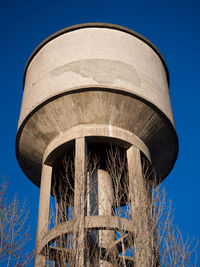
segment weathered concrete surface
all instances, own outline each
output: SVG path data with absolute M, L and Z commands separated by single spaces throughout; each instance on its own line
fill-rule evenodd
M 39 255 L 40 249 L 40 244 L 42 239 L 46 234 L 48 230 L 49 209 L 50 199 L 51 184 L 52 174 L 52 167 L 44 164 L 42 170 L 42 174 L 40 190 L 39 210 L 38 215 L 37 233 L 36 236 L 36 246 L 35 251 L 36 249 L 34 266 L 37 267 L 41 267 L 45 266 L 45 257 L 41 255 Z
M 135 230 L 135 224 L 131 221 L 127 219 L 119 217 L 111 216 L 85 216 L 85 229 L 93 229 L 97 228 L 101 230 L 103 227 L 103 229 L 112 230 L 113 228 L 116 230 L 133 233 Z M 72 233 L 74 228 L 73 223 L 75 223 L 71 220 L 64 223 L 61 223 L 57 225 L 50 230 L 45 234 L 41 240 L 39 248 L 40 252 L 44 246 L 48 244 L 52 244 L 56 239 L 59 235 Z M 112 247 L 113 243 L 112 244 L 111 242 L 110 247 Z
M 75 266 L 85 266 L 86 258 L 85 249 L 86 251 L 85 240 L 85 229 L 84 225 L 85 221 L 84 216 L 85 218 L 85 207 L 86 203 L 85 194 L 86 187 L 85 189 L 86 177 L 86 156 L 87 150 L 86 146 L 85 139 L 84 137 L 80 138 L 77 138 L 75 142 L 75 177 L 74 200 L 74 219 L 73 242 L 73 248 L 75 255 L 74 254 L 75 260 Z
M 85 25 L 64 30 L 43 43 L 34 53 L 29 61 L 25 71 L 24 82 L 24 92 L 16 142 L 16 152 L 19 163 L 25 173 L 35 184 L 39 185 L 42 176 L 37 235 L 35 266 L 44 266 L 44 257 L 38 254 L 45 244 L 53 242 L 59 234 L 73 231 L 73 254 L 75 252 L 76 266 L 84 266 L 89 262 L 87 258 L 86 229 L 94 229 L 98 231 L 98 245 L 109 249 L 115 246 L 114 229 L 126 230 L 134 233 L 135 259 L 136 266 L 151 266 L 153 251 L 153 231 L 150 226 L 151 214 L 150 200 L 142 171 L 140 155 L 142 152 L 148 158 L 160 179 L 164 179 L 173 167 L 178 153 L 178 141 L 175 129 L 168 88 L 168 73 L 166 65 L 158 50 L 148 41 L 139 35 L 119 26 L 107 24 L 90 24 L 89 28 Z M 87 170 L 85 166 L 87 153 L 86 148 L 86 142 L 96 137 L 101 139 L 100 143 L 113 144 L 117 142 L 120 147 L 127 150 L 127 154 L 133 222 L 112 216 L 113 187 L 109 174 L 102 170 L 98 171 L 96 186 L 98 192 L 97 201 L 89 201 L 86 192 L 88 188 L 87 179 Z M 46 164 L 53 165 L 62 149 L 66 148 L 69 143 L 75 145 L 75 178 L 74 193 L 74 217 L 72 229 L 68 225 L 55 227 L 47 234 L 49 204 L 51 185 L 51 167 Z M 96 206 L 97 214 L 90 213 L 90 209 Z M 112 264 L 104 261 L 99 264 L 106 267 Z M 127 233 L 127 238 L 131 239 L 131 233 Z M 99 247 L 95 250 L 100 251 Z
M 97 28 L 94 23 L 94 27 L 88 28 L 82 28 L 62 34 L 53 39 L 40 49 L 37 54 L 33 57 L 28 67 L 26 74 L 21 117 L 20 116 L 19 126 L 28 113 L 51 96 L 56 95 L 64 91 L 68 91 L 73 88 L 94 87 L 100 85 L 103 87 L 121 88 L 140 96 L 148 100 L 163 111 L 167 116 L 173 122 L 170 100 L 168 92 L 168 86 L 166 72 L 163 63 L 157 53 L 146 43 L 135 36 L 117 29 L 105 28 Z
M 153 236 L 154 236 L 152 224 L 152 201 L 150 197 L 150 189 L 146 182 L 145 178 L 143 175 L 141 160 L 140 151 L 136 148 L 132 146 L 127 151 L 127 155 L 129 178 L 129 190 L 131 199 L 132 219 L 134 223 L 135 227 L 134 238 L 134 246 L 135 250 L 134 257 L 134 266 L 139 267 L 143 266 L 148 267 L 155 266 L 154 254 L 153 249 Z
M 150 152 L 153 164 L 157 170 L 159 176 L 165 177 L 171 169 L 174 163 L 177 153 L 177 144 L 176 135 L 173 127 L 164 120 L 162 116 L 157 113 L 147 105 L 137 99 L 121 94 L 116 94 L 112 92 L 100 91 L 87 91 L 63 96 L 48 103 L 31 116 L 18 136 L 19 138 L 16 144 L 17 153 L 20 164 L 28 176 L 37 184 L 39 183 L 41 164 L 44 152 L 48 144 L 57 136 L 77 125 L 90 125 L 95 127 L 97 125 L 108 125 L 112 131 L 112 127 L 117 127 L 131 132 L 139 138 L 148 148 Z M 73 139 L 73 131 L 71 136 Z
M 56 155 L 55 151 L 62 149 L 63 146 L 66 146 L 66 143 L 74 139 L 82 137 L 105 137 L 110 144 L 116 144 L 125 148 L 126 149 L 133 145 L 137 148 L 141 150 L 142 152 L 148 159 L 151 163 L 150 153 L 146 145 L 142 141 L 141 139 L 131 132 L 111 125 L 98 124 L 94 124 L 90 125 L 85 124 L 83 125 L 78 125 L 67 130 L 63 132 L 57 136 L 50 142 L 45 151 L 43 158 L 44 162 L 48 162 L 51 164 L 55 159 Z
M 89 28 L 85 25 L 61 32 L 43 43 L 32 56 L 26 69 L 24 81 L 24 91 L 18 132 L 16 142 L 16 152 L 19 163 L 26 175 L 36 184 L 40 184 L 41 165 L 44 151 L 50 142 L 57 136 L 77 125 L 93 125 L 104 124 L 130 131 L 145 143 L 150 153 L 151 159 L 159 177 L 164 178 L 171 170 L 177 157 L 178 145 L 174 124 L 168 88 L 168 72 L 162 56 L 152 44 L 139 35 L 119 26 L 106 24 L 90 24 Z
M 102 170 L 98 170 L 98 212 L 99 216 L 106 215 L 111 216 L 113 212 L 112 209 L 113 205 L 113 201 L 114 195 L 112 181 L 109 174 L 106 172 Z M 103 248 L 109 248 L 110 244 L 114 242 L 115 238 L 115 231 L 113 230 L 99 230 L 99 246 Z M 99 266 L 104 267 L 108 267 L 113 266 L 112 263 L 107 262 L 106 260 L 101 260 L 100 258 L 99 265 Z

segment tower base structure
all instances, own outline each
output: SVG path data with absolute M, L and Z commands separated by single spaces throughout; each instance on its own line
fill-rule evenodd
M 99 125 L 82 125 L 68 131 L 59 136 L 52 141 L 47 148 L 44 155 L 42 173 L 40 199 L 38 221 L 36 248 L 35 266 L 45 266 L 46 260 L 51 260 L 57 262 L 63 266 L 67 266 L 67 262 L 70 266 L 119 266 L 125 264 L 129 266 L 152 266 L 153 261 L 155 263 L 153 238 L 154 234 L 152 222 L 151 181 L 149 181 L 149 177 L 145 177 L 142 165 L 142 157 L 151 162 L 148 149 L 142 141 L 136 136 L 130 132 L 115 127 Z M 71 205 L 73 209 L 73 216 L 70 218 L 65 218 L 56 223 L 54 227 L 48 230 L 49 220 L 48 218 L 50 197 L 52 190 L 53 175 L 56 175 L 54 170 L 56 158 L 62 159 L 65 152 L 74 154 L 74 167 L 75 175 L 69 179 L 75 179 L 64 189 L 68 191 L 71 186 L 73 200 L 71 204 L 68 198 L 65 205 Z M 123 162 L 124 170 L 122 170 L 119 177 L 117 173 L 117 166 L 105 167 L 108 160 L 109 148 L 113 152 L 111 159 L 116 164 L 116 157 L 120 157 Z M 91 161 L 94 154 L 96 158 L 96 163 Z M 120 215 L 119 213 L 120 207 L 122 210 Z M 91 163 L 92 168 L 88 167 Z M 117 153 L 115 149 L 119 149 Z

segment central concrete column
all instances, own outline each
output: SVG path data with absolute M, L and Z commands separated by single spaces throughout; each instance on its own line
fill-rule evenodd
M 108 172 L 101 169 L 97 169 L 92 173 L 88 173 L 87 186 L 87 216 L 112 216 L 113 196 L 113 187 L 111 178 Z M 114 242 L 115 238 L 115 231 L 111 230 L 91 230 L 88 235 L 89 241 L 90 250 L 94 252 L 89 256 L 87 266 L 90 267 L 97 267 L 95 266 L 104 267 L 109 267 L 113 266 L 112 264 L 102 258 L 105 256 L 100 254 L 106 249 Z
M 48 231 L 49 208 L 50 200 L 51 187 L 52 171 L 52 167 L 47 165 L 43 164 L 42 171 L 41 179 L 40 194 L 39 206 L 38 219 L 37 227 L 36 242 L 36 250 L 35 257 L 34 266 L 41 267 L 45 266 L 45 256 L 40 255 L 39 252 L 39 248 L 40 242 L 42 238 Z
M 113 196 L 114 195 L 112 181 L 110 176 L 109 173 L 103 170 L 99 169 L 97 173 L 98 179 L 98 215 L 101 216 L 105 215 L 112 216 Z M 99 247 L 102 248 L 109 248 L 109 245 L 113 243 L 115 240 L 115 231 L 111 230 L 99 230 Z M 109 267 L 113 266 L 113 264 L 105 260 L 100 259 L 99 262 L 99 266 L 102 267 Z
M 132 219 L 135 225 L 134 241 L 135 253 L 134 255 L 135 259 L 135 267 L 139 267 L 143 266 L 146 267 L 150 267 L 154 266 L 153 241 L 154 235 L 152 227 L 152 202 L 151 198 L 150 189 L 151 189 L 146 182 L 145 177 L 143 177 L 142 165 L 141 160 L 140 150 L 132 145 L 127 151 L 127 155 L 129 178 L 129 189 L 131 201 L 132 213 Z

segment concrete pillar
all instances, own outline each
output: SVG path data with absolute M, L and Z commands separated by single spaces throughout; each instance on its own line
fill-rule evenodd
M 101 216 L 106 215 L 110 216 L 112 215 L 113 197 L 113 187 L 111 178 L 108 172 L 107 172 L 103 170 L 99 169 L 97 173 L 98 179 L 98 215 Z M 115 240 L 115 231 L 111 230 L 99 230 L 99 247 L 104 248 L 108 248 L 110 244 L 112 244 Z M 99 261 L 99 266 L 102 267 L 109 267 L 113 266 L 113 264 L 101 259 Z
M 153 234 L 151 222 L 152 222 L 152 206 L 150 194 L 150 189 L 147 185 L 143 176 L 141 160 L 140 150 L 132 145 L 127 151 L 127 155 L 129 178 L 129 189 L 131 199 L 132 213 L 132 219 L 135 225 L 134 241 L 135 253 L 134 258 L 135 256 L 135 267 L 142 267 L 140 266 L 150 267 L 154 266 L 153 264 L 154 260 L 153 251 Z
M 85 193 L 86 185 L 85 187 L 86 179 L 86 144 L 85 139 L 86 138 L 82 137 L 81 138 L 77 138 L 75 141 L 75 180 L 74 203 L 74 234 L 73 243 L 75 262 L 76 262 L 74 266 L 85 266 L 86 257 L 85 252 L 85 238 L 84 221 L 86 201 Z
M 108 172 L 101 169 L 97 169 L 92 173 L 88 173 L 87 180 L 87 216 L 106 216 L 104 215 L 110 216 L 112 215 L 113 197 L 113 187 L 111 178 Z M 97 267 L 95 266 L 104 267 L 109 267 L 114 266 L 105 260 L 102 260 L 98 248 L 104 249 L 109 248 L 110 244 L 114 242 L 115 238 L 115 231 L 111 230 L 91 230 L 88 236 L 90 249 L 94 252 L 89 256 L 87 266 L 90 267 Z
M 41 255 L 39 255 L 39 250 L 38 252 L 40 241 L 45 234 L 47 233 L 48 229 L 49 209 L 50 200 L 51 186 L 52 171 L 52 167 L 47 165 L 43 164 L 42 171 L 41 179 L 40 194 L 39 206 L 38 219 L 37 227 L 36 242 L 36 252 L 35 257 L 34 266 L 41 267 L 45 266 L 45 257 Z

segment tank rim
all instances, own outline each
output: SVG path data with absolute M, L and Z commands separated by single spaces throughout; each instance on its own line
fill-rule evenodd
M 126 27 L 114 24 L 108 23 L 81 23 L 83 24 L 79 24 L 67 27 L 63 29 L 58 31 L 51 35 L 39 44 L 30 56 L 25 66 L 23 78 L 23 87 L 24 89 L 26 73 L 29 66 L 32 60 L 35 56 L 41 49 L 43 47 L 49 42 L 61 35 L 69 32 L 85 28 L 105 28 L 117 30 L 127 33 L 137 38 L 145 43 L 150 46 L 159 57 L 163 64 L 166 72 L 168 84 L 170 83 L 169 74 L 168 68 L 164 58 L 160 52 L 154 44 L 146 38 L 138 33 Z
M 39 186 L 32 178 L 29 174 L 23 167 L 22 160 L 20 154 L 19 148 L 20 138 L 23 130 L 26 124 L 33 114 L 36 112 L 45 105 L 57 98 L 62 97 L 60 96 L 87 91 L 100 90 L 111 92 L 116 92 L 116 91 L 113 87 L 113 89 L 107 88 L 96 88 L 92 87 L 90 88 L 82 88 L 70 91 L 71 92 L 65 92 L 50 98 L 33 109 L 25 118 L 18 129 L 15 141 L 15 151 L 17 160 L 21 168 L 24 173 L 32 182 L 38 186 Z M 162 180 L 159 181 L 161 182 L 167 177 L 172 170 L 174 166 L 178 156 L 179 148 L 179 143 L 177 134 L 176 130 L 174 126 L 168 117 L 157 107 L 152 103 L 145 99 L 135 94 L 118 90 L 117 91 L 117 93 L 122 94 L 138 99 L 144 103 L 148 105 L 160 115 L 164 120 L 164 121 L 168 126 L 171 129 L 175 147 L 175 152 L 172 158 L 171 165 L 168 169 L 162 176 L 163 177 L 157 177 Z

